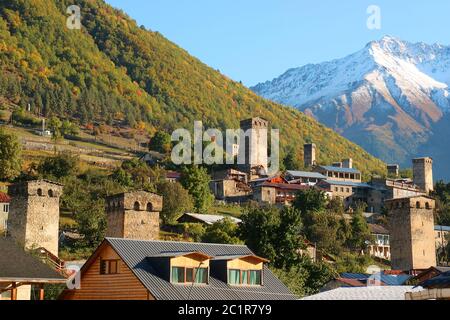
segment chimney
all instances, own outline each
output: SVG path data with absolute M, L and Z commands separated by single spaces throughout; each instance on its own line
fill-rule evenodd
M 347 168 L 352 169 L 353 167 L 353 159 L 351 158 L 346 159 L 342 160 L 342 166 L 343 168 Z

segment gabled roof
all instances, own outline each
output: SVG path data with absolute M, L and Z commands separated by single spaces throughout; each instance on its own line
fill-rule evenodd
M 11 200 L 11 198 L 6 194 L 2 192 L 0 192 L 0 203 L 9 203 Z
M 389 230 L 387 230 L 384 226 L 376 224 L 368 224 L 369 227 L 372 234 L 377 234 L 388 235 L 390 234 Z
M 266 263 L 270 261 L 264 258 L 254 255 L 250 255 L 246 254 L 247 255 L 235 255 L 217 256 L 212 259 L 215 260 L 219 260 L 217 261 L 224 260 L 228 261 L 232 260 L 249 258 L 250 257 L 261 261 Z
M 319 168 L 321 168 L 327 171 L 332 171 L 342 173 L 350 173 L 358 174 L 362 173 L 358 170 L 354 168 L 344 168 L 329 166 L 319 166 Z
M 242 222 L 242 220 L 234 217 L 228 216 L 217 215 L 199 214 L 190 213 L 185 213 L 182 217 L 184 216 L 188 216 L 200 221 L 206 224 L 211 225 L 224 219 L 227 218 L 231 219 L 234 222 L 238 224 Z
M 183 257 L 191 255 L 199 255 L 205 258 L 206 259 L 211 259 L 212 257 L 208 255 L 201 252 L 161 252 L 161 253 L 154 255 L 148 257 L 151 258 L 158 258 L 165 257 L 170 258 Z
M 430 279 L 426 281 L 421 284 L 422 287 L 427 289 L 448 288 L 450 288 L 450 271 L 448 271 L 442 273 L 436 277 Z
M 278 300 L 292 300 L 297 298 L 291 293 L 283 283 L 274 276 L 267 266 L 264 266 L 264 285 L 259 287 L 233 287 L 215 277 L 211 273 L 209 284 L 201 286 L 187 286 L 171 284 L 167 279 L 163 279 L 157 271 L 157 265 L 152 264 L 150 257 L 166 252 L 201 252 L 212 257 L 222 256 L 226 255 L 231 256 L 246 256 L 253 255 L 253 252 L 247 247 L 243 245 L 230 245 L 161 241 L 147 241 L 111 238 L 106 238 L 104 242 L 108 243 L 113 248 L 135 275 L 157 300 Z
M 63 283 L 67 280 L 61 275 L 42 262 L 36 257 L 26 252 L 21 248 L 10 238 L 0 238 L 0 282 L 14 282 L 37 283 Z

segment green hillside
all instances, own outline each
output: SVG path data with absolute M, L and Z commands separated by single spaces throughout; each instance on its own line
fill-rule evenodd
M 0 65 L 2 76 L 0 80 L 0 107 L 9 104 L 25 107 L 30 103 L 32 112 L 47 116 L 56 115 L 63 118 L 77 119 L 82 125 L 94 121 L 107 123 L 112 125 L 145 126 L 150 130 L 164 129 L 169 130 L 182 127 L 191 128 L 194 120 L 202 120 L 206 127 L 237 128 L 240 120 L 252 116 L 262 116 L 271 122 L 273 128 L 280 128 L 282 148 L 291 145 L 297 150 L 298 157 L 302 158 L 302 146 L 304 142 L 315 142 L 318 147 L 319 162 L 328 163 L 347 157 L 354 158 L 356 166 L 366 172 L 384 172 L 384 164 L 359 147 L 299 112 L 262 99 L 241 84 L 230 79 L 204 64 L 156 32 L 152 32 L 140 27 L 126 15 L 99 0 L 12 0 L 0 2 Z M 73 4 L 80 5 L 82 12 L 83 30 L 69 30 L 66 26 L 66 8 Z

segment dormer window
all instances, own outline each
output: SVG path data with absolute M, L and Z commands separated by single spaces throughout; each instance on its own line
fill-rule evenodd
M 210 260 L 212 257 L 200 252 L 165 252 L 158 255 L 150 257 L 148 258 L 157 259 L 167 259 L 169 269 L 167 275 L 169 276 L 167 280 L 174 284 L 180 284 L 193 285 L 191 284 L 205 285 L 209 283 L 209 274 Z
M 241 285 L 258 286 L 262 285 L 262 270 L 243 270 L 231 269 L 230 268 L 228 277 L 230 286 L 231 285 Z
M 208 284 L 208 268 L 193 268 L 177 267 L 173 267 L 171 272 L 172 276 L 170 281 L 175 284 Z
M 252 255 L 237 255 L 235 256 L 221 256 L 215 257 L 214 261 L 216 261 L 218 268 L 226 268 L 226 282 L 231 286 L 263 286 L 263 277 L 264 263 L 269 262 L 266 259 Z

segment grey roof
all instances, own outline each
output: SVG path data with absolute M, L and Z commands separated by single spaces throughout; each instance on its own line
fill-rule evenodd
M 321 168 L 327 171 L 331 171 L 343 173 L 361 173 L 360 171 L 354 168 L 344 168 L 329 166 L 319 166 L 319 168 Z
M 0 238 L 0 281 L 7 281 L 17 279 L 25 281 L 46 283 L 44 282 L 64 282 L 65 278 L 61 275 L 42 262 L 36 257 L 26 252 L 21 248 L 10 238 Z
M 157 300 L 292 300 L 296 298 L 281 281 L 276 278 L 266 265 L 264 267 L 263 286 L 257 287 L 233 287 L 211 275 L 210 276 L 208 285 L 197 286 L 187 285 L 176 285 L 169 282 L 168 279 L 163 279 L 153 263 L 147 258 L 166 252 L 201 252 L 213 257 L 227 255 L 231 256 L 244 255 L 253 255 L 253 252 L 247 247 L 243 245 L 229 245 L 196 243 L 161 241 L 149 241 L 109 238 L 105 239 L 119 255 L 136 276 Z
M 444 226 L 436 225 L 435 227 L 435 231 L 441 231 L 450 232 L 450 226 Z
M 323 183 L 327 183 L 331 185 L 348 186 L 364 188 L 371 188 L 372 186 L 366 183 L 357 182 L 347 181 L 328 180 L 324 180 Z
M 423 290 L 419 287 L 415 288 L 411 286 L 369 286 L 367 287 L 343 287 L 328 291 L 324 292 L 311 296 L 303 298 L 302 300 L 405 300 L 405 294 L 408 292 L 414 292 Z
M 238 224 L 242 222 L 240 219 L 229 216 L 216 215 L 200 214 L 188 213 L 183 214 L 194 218 L 207 224 L 211 225 L 224 219 L 225 218 L 229 218 L 234 222 Z
M 327 177 L 317 172 L 298 171 L 288 170 L 287 173 L 292 176 L 295 177 L 315 178 L 318 179 L 327 179 Z

